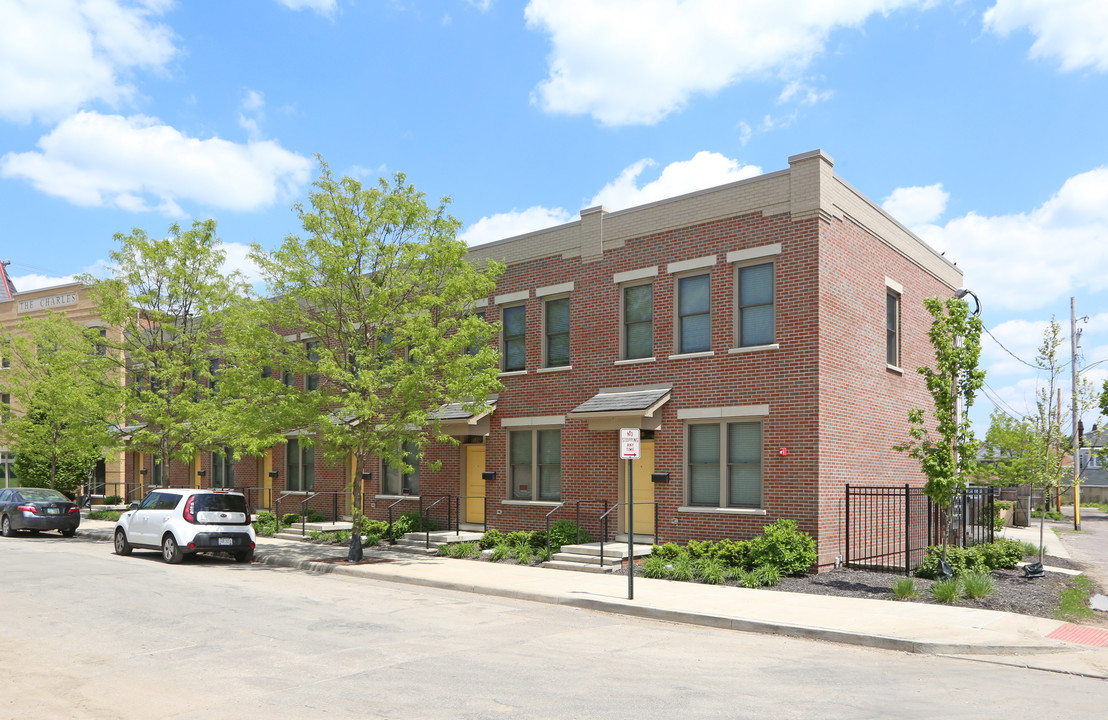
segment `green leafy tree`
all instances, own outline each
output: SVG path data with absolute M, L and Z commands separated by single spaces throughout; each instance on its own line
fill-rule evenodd
M 234 379 L 244 394 L 248 384 L 242 378 L 246 371 L 227 361 L 250 355 L 252 351 L 241 351 L 238 344 L 251 339 L 251 333 L 239 332 L 257 308 L 249 299 L 250 290 L 241 274 L 224 272 L 224 254 L 214 220 L 197 221 L 187 231 L 173 223 L 164 239 L 151 238 L 141 229 L 114 236 L 120 248 L 110 255 L 115 272 L 110 279 L 83 278 L 98 303 L 103 321 L 123 332 L 118 356 L 125 365 L 128 380 L 123 405 L 130 422 L 128 446 L 135 452 L 153 455 L 166 470 L 172 458 L 189 464 L 198 452 L 232 446 L 240 455 L 244 448 L 253 451 L 276 435 L 271 424 L 268 434 L 256 423 L 265 416 L 267 386 L 262 384 L 252 412 L 240 412 L 245 403 L 224 387 L 224 378 Z M 228 323 L 235 331 L 225 332 Z
M 115 361 L 107 352 L 97 330 L 77 325 L 62 313 L 49 313 L 43 317 L 26 319 L 21 323 L 19 334 L 5 337 L 6 353 L 12 360 L 11 367 L 0 376 L 4 392 L 10 394 L 16 407 L 10 417 L 0 424 L 0 436 L 16 450 L 15 469 L 24 484 L 51 488 L 71 493 L 87 480 L 96 462 L 118 442 L 109 429 L 118 420 L 119 376 Z
M 928 337 L 935 352 L 935 367 L 919 367 L 918 371 L 925 379 L 933 404 L 930 423 L 921 408 L 909 410 L 909 441 L 894 448 L 917 459 L 927 480 L 923 492 L 940 507 L 940 523 L 943 528 L 943 557 L 945 561 L 948 539 L 951 535 L 951 506 L 956 493 L 965 487 L 968 480 L 976 474 L 976 454 L 979 446 L 967 417 L 968 411 L 984 381 L 984 371 L 979 369 L 981 322 L 978 316 L 969 312 L 968 302 L 951 297 L 945 301 L 929 297 L 923 303 L 933 319 Z
M 457 442 L 443 432 L 435 412 L 443 404 L 458 403 L 470 412 L 479 412 L 489 393 L 497 390 L 498 351 L 489 343 L 499 328 L 471 312 L 477 299 L 488 297 L 504 267 L 494 262 L 478 269 L 466 261 L 467 245 L 455 237 L 460 223 L 446 212 L 447 199 L 435 207 L 401 174 L 368 187 L 349 177 L 336 179 L 324 162 L 307 206 L 296 207 L 305 235 L 291 235 L 271 254 L 255 246 L 253 256 L 265 275 L 273 302 L 268 304 L 277 326 L 300 332 L 298 366 L 311 379 L 302 398 L 307 417 L 303 442 L 315 442 L 330 457 L 344 461 L 354 454 L 361 472 L 371 472 L 371 457 L 383 458 L 390 466 L 409 472 L 427 441 Z
M 987 462 L 982 464 L 980 478 L 983 482 L 1004 487 L 1025 484 L 1030 471 L 1031 460 L 1028 450 L 1034 441 L 1034 427 L 1028 419 L 1021 417 L 1014 417 L 997 408 L 991 415 L 989 428 L 982 446 L 986 453 Z

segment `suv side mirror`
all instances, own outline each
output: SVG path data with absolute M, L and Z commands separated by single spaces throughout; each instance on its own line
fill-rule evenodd
M 139 505 L 137 502 L 133 502 L 128 505 L 129 510 L 133 511 L 138 509 Z

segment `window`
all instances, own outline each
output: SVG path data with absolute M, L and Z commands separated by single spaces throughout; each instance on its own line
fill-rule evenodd
M 900 367 L 899 339 L 900 309 L 900 295 L 893 292 L 888 292 L 886 298 L 886 321 L 887 326 L 886 347 L 886 360 L 888 366 Z
M 308 360 L 312 363 L 318 363 L 319 359 L 319 341 L 308 341 L 305 345 Z M 311 373 L 305 376 L 305 389 L 309 391 L 317 390 L 319 385 L 319 375 L 316 373 Z
M 217 391 L 218 376 L 220 367 L 220 359 L 212 359 L 210 362 L 210 376 L 209 387 L 212 394 L 214 395 Z
M 212 474 L 212 487 L 217 488 L 234 488 L 234 460 L 231 448 L 224 448 L 222 453 L 213 452 L 211 456 Z
M 283 370 L 281 376 L 281 380 L 282 384 L 288 387 L 295 387 L 295 373 L 290 370 Z
M 622 296 L 623 310 L 623 354 L 624 360 L 653 357 L 653 285 L 649 283 L 624 287 Z
M 3 357 L 0 357 L 0 369 L 6 369 L 10 368 L 11 364 L 10 359 L 7 354 L 4 354 Z M 0 348 L 0 352 L 1 352 L 7 348 Z
M 382 475 L 383 480 L 382 493 L 392 495 L 419 495 L 419 462 L 418 447 L 413 443 L 406 443 L 405 448 L 405 463 L 412 467 L 412 472 L 406 474 L 400 467 L 393 467 L 385 462 Z
M 682 277 L 678 279 L 678 354 L 709 351 L 711 346 L 710 302 L 710 276 L 705 274 Z
M 154 486 L 160 486 L 163 484 L 162 479 L 163 476 L 161 458 L 152 455 L 151 470 L 151 476 L 150 484 Z
M 95 354 L 99 356 L 105 356 L 107 348 L 106 342 L 107 328 L 105 327 L 94 328 L 96 334 L 99 338 L 94 347 Z
M 3 487 L 17 487 L 19 483 L 14 467 L 15 453 L 4 452 L 0 454 L 0 481 Z
M 561 429 L 548 429 L 542 430 L 509 431 L 509 457 L 511 480 L 511 500 L 561 501 Z
M 504 348 L 503 369 L 507 371 L 515 371 L 524 370 L 526 366 L 526 346 L 525 342 L 526 330 L 526 306 L 522 305 L 507 307 L 503 309 L 503 344 Z
M 570 302 L 568 297 L 545 301 L 545 367 L 551 367 L 570 366 Z
M 762 471 L 762 423 L 749 421 L 697 424 L 688 425 L 688 462 L 688 504 L 694 506 L 721 507 L 747 507 L 756 508 L 761 506 Z
M 270 366 L 264 366 L 261 370 L 261 378 L 265 379 L 269 379 L 273 378 L 273 368 Z
M 311 491 L 314 486 L 314 447 L 305 445 L 296 439 L 289 439 L 286 448 L 286 489 L 290 491 Z
M 737 267 L 737 332 L 738 346 L 743 347 L 766 345 L 774 343 L 774 263 L 757 264 Z

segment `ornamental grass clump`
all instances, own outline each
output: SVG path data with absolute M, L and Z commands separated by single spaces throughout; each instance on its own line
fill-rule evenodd
M 892 589 L 895 599 L 900 600 L 906 600 L 916 598 L 920 595 L 919 590 L 916 588 L 914 579 L 909 577 L 900 577 L 894 583 Z
M 640 572 L 643 577 L 655 579 L 663 579 L 669 576 L 669 562 L 665 559 L 657 555 L 653 554 L 644 558 L 640 566 Z
M 992 594 L 995 588 L 995 583 L 990 573 L 983 571 L 968 572 L 962 576 L 961 580 L 965 595 L 970 598 L 985 598 Z
M 931 592 L 933 597 L 940 602 L 951 604 L 962 598 L 963 589 L 959 578 L 951 578 L 934 583 L 931 588 Z
M 694 571 L 697 579 L 701 582 L 707 584 L 721 584 L 725 578 L 725 568 L 719 561 L 712 558 L 703 557 L 699 560 L 694 562 Z

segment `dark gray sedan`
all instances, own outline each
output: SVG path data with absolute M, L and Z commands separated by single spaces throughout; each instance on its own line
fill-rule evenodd
M 0 535 L 11 537 L 16 531 L 23 530 L 39 531 L 54 530 L 60 531 L 63 536 L 70 537 L 74 535 L 80 523 L 80 513 L 78 505 L 71 501 L 58 491 L 42 488 L 0 488 Z

